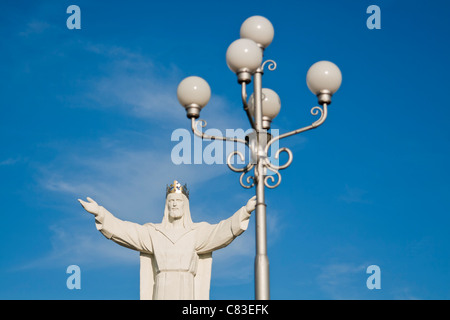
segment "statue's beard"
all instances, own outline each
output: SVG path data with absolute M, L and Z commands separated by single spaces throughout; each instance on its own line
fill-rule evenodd
M 181 209 L 179 208 L 172 208 L 174 209 L 170 209 L 169 214 L 170 217 L 175 220 L 178 219 L 180 219 L 183 215 L 183 213 Z

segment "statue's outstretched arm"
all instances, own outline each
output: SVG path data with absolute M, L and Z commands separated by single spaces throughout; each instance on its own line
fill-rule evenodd
M 198 253 L 208 253 L 224 247 L 231 243 L 235 238 L 241 234 L 247 229 L 251 212 L 255 210 L 256 204 L 256 197 L 252 197 L 248 202 L 229 218 L 221 221 L 218 224 L 212 225 L 206 223 L 202 224 L 198 231 L 198 236 L 196 248 Z
M 124 221 L 116 217 L 103 207 L 98 205 L 94 200 L 88 197 L 88 202 L 78 199 L 84 209 L 95 216 L 96 228 L 107 238 L 125 247 L 142 252 L 152 253 L 152 243 L 150 234 L 148 228 L 150 227 L 127 221 Z

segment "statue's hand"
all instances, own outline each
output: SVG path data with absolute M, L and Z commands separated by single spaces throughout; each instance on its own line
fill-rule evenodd
M 82 201 L 84 200 L 78 199 L 78 200 L 85 210 L 92 214 L 93 214 L 96 216 L 98 215 L 100 207 L 94 200 L 89 197 L 87 197 L 88 202 Z
M 254 196 L 250 199 L 249 199 L 246 205 L 246 209 L 248 213 L 250 213 L 255 210 L 256 204 L 256 196 Z

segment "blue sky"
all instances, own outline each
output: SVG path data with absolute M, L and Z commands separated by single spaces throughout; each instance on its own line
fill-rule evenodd
M 170 140 L 174 129 L 189 128 L 190 124 L 176 98 L 176 87 L 185 76 L 198 75 L 209 81 L 213 97 L 200 116 L 208 122 L 208 129 L 249 128 L 240 101 L 240 88 L 224 60 L 227 46 L 238 37 L 241 23 L 251 15 L 264 15 L 275 27 L 275 39 L 265 52 L 265 58 L 277 61 L 277 70 L 264 73 L 263 85 L 278 92 L 283 106 L 272 127 L 283 133 L 309 124 L 315 120 L 309 110 L 318 103 L 305 84 L 306 70 L 317 60 L 331 60 L 340 67 L 344 80 L 330 107 L 328 119 L 321 128 L 283 140 L 279 145 L 293 150 L 294 162 L 282 172 L 281 186 L 266 192 L 272 299 L 450 299 L 450 257 L 449 112 L 447 97 L 449 85 L 449 3 L 445 1 L 283 1 L 76 1 L 1 1 L 1 39 L 0 176 L 1 224 L 0 299 L 139 299 L 139 254 L 107 241 L 95 228 L 93 217 L 84 211 L 76 200 L 90 196 L 120 218 L 141 223 L 161 221 L 166 184 L 177 178 L 190 185 L 192 220 L 214 223 L 230 216 L 255 193 L 239 186 L 239 176 L 222 164 L 174 165 L 170 156 L 176 142 Z M 253 299 L 254 220 L 253 216 L 248 230 L 227 247 L 214 254 L 211 299 Z M 66 28 L 67 7 L 73 3 L 81 7 L 81 31 Z M 374 3 L 381 8 L 381 30 L 368 30 L 366 8 Z M 81 268 L 81 290 L 68 290 L 66 267 L 75 264 Z M 377 264 L 381 270 L 381 290 L 368 290 L 366 267 Z

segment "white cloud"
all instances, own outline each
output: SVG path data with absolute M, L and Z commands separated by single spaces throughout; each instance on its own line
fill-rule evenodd
M 86 86 L 87 90 L 83 95 L 93 101 L 98 108 L 116 108 L 128 114 L 141 119 L 146 119 L 154 123 L 163 121 L 173 126 L 175 121 L 177 125 L 188 124 L 183 109 L 178 102 L 176 94 L 178 83 L 181 79 L 181 72 L 175 65 L 165 66 L 155 62 L 151 58 L 123 47 L 89 43 L 84 46 L 86 51 L 92 52 L 102 57 L 102 64 L 99 68 L 99 75 L 86 80 Z
M 87 152 L 91 155 L 85 158 L 67 157 L 60 161 L 65 166 L 60 168 L 44 169 L 41 180 L 42 186 L 48 190 L 72 194 L 75 202 L 77 198 L 90 196 L 100 204 L 108 208 L 122 218 L 138 220 L 142 223 L 161 219 L 164 204 L 165 186 L 175 179 L 188 182 L 192 186 L 198 185 L 216 176 L 223 174 L 224 170 L 219 167 L 191 165 L 187 166 L 178 166 L 171 163 L 167 147 L 163 147 L 164 153 L 148 151 L 124 150 L 110 150 L 106 152 L 97 151 Z
M 41 21 L 33 20 L 26 24 L 26 29 L 20 32 L 19 31 L 19 35 L 23 37 L 27 37 L 31 35 L 41 34 L 42 33 L 53 27 L 48 23 L 44 21 Z
M 4 166 L 13 165 L 20 161 L 20 159 L 18 158 L 10 158 L 6 159 L 2 161 L 0 161 L 0 166 Z
M 92 267 L 99 268 L 115 264 L 120 265 L 127 265 L 138 264 L 138 253 L 119 247 L 110 241 L 107 241 L 95 233 L 96 230 L 93 222 L 90 228 L 83 229 L 79 227 L 73 227 L 69 221 L 65 220 L 51 226 L 52 236 L 50 240 L 51 249 L 46 255 L 31 260 L 15 269 L 22 270 L 59 267 L 63 266 L 66 267 L 71 264 L 92 268 Z
M 130 115 L 156 123 L 160 126 L 172 129 L 177 127 L 190 128 L 190 122 L 186 117 L 185 111 L 179 103 L 176 95 L 178 84 L 186 75 L 176 66 L 172 64 L 165 66 L 140 53 L 122 47 L 88 43 L 83 45 L 86 51 L 101 55 L 103 63 L 100 67 L 99 75 L 86 80 L 86 90 L 83 94 L 83 98 L 87 98 L 94 102 L 97 108 L 117 108 Z M 209 125 L 206 129 L 212 126 L 221 130 L 228 128 L 242 128 L 247 129 L 248 125 L 246 116 L 240 105 L 239 95 L 235 102 L 229 102 L 227 98 L 217 95 L 213 92 L 209 103 L 202 111 L 202 115 L 206 115 Z M 237 86 L 236 93 L 241 92 Z

